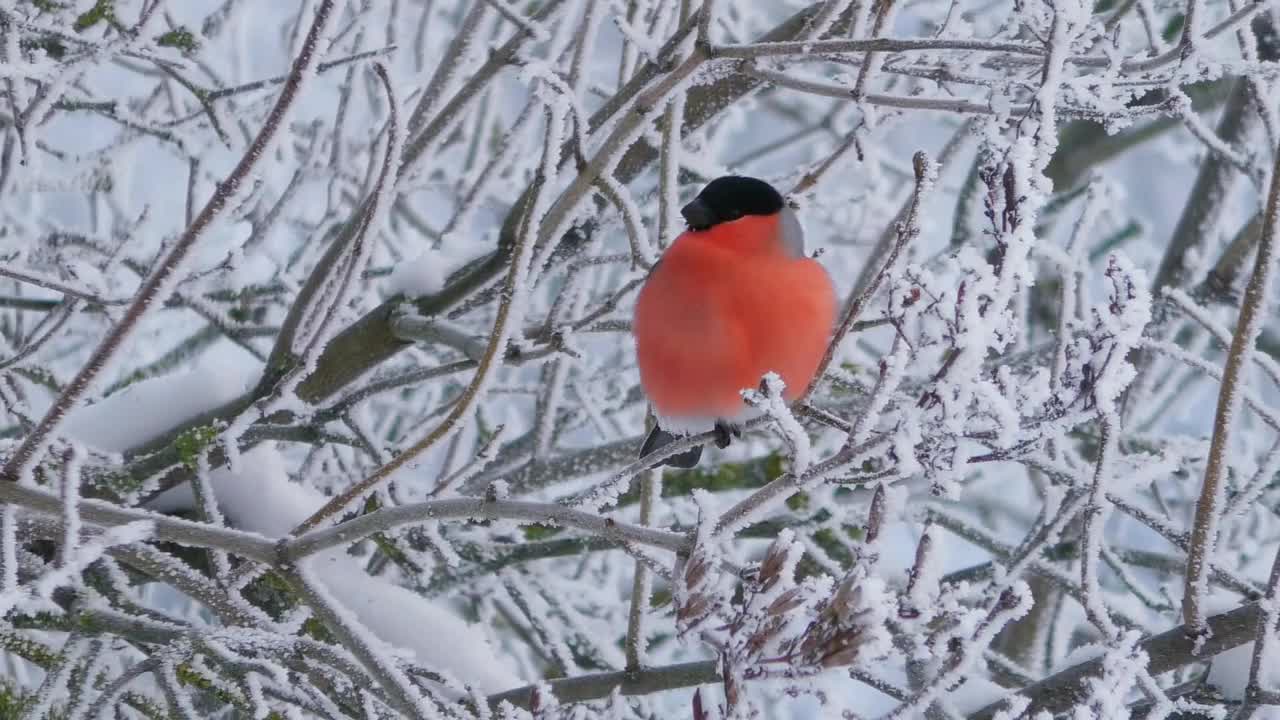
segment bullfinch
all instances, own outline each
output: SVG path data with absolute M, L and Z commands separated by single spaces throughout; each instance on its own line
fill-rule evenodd
M 740 392 L 758 387 L 764 373 L 775 371 L 785 382 L 784 400 L 794 402 L 813 379 L 829 341 L 838 304 L 832 283 L 822 264 L 805 255 L 802 229 L 795 213 L 771 184 L 753 177 L 723 176 L 711 182 L 680 211 L 688 226 L 652 268 L 636 300 L 633 322 L 641 384 L 658 419 L 639 451 L 642 457 L 676 440 L 679 435 L 716 429 L 716 445 L 727 447 L 730 433 L 740 435 L 737 426 L 754 414 Z M 694 468 L 702 454 L 701 445 L 661 462 L 679 468 Z

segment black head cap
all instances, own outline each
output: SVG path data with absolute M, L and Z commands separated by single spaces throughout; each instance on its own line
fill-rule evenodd
M 747 215 L 771 215 L 780 211 L 784 205 L 783 197 L 771 184 L 757 178 L 742 176 L 723 176 L 710 182 L 696 198 L 684 207 L 681 212 L 690 228 L 696 231 L 706 230 L 718 224 L 733 221 Z

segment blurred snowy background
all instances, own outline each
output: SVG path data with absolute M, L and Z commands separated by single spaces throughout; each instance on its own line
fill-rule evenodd
M 714 718 L 1269 717 L 1279 693 L 1280 324 L 1274 323 L 1278 42 L 1272 2 L 1245 0 L 359 0 L 0 0 L 0 718 Z M 805 402 L 774 412 L 693 471 L 645 471 L 635 456 L 647 422 L 629 330 L 631 304 L 648 266 L 683 228 L 677 210 L 708 181 L 727 172 L 764 177 L 789 197 L 846 303 L 830 366 Z

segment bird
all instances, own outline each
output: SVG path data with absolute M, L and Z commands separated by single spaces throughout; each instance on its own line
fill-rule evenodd
M 684 435 L 715 429 L 715 444 L 723 449 L 757 411 L 743 403 L 742 390 L 758 388 L 765 373 L 776 372 L 784 381 L 783 399 L 790 404 L 802 394 L 816 374 L 830 340 L 837 308 L 834 286 L 823 264 L 805 254 L 803 230 L 796 214 L 773 185 L 756 177 L 728 175 L 711 180 L 681 211 L 687 226 L 648 272 L 636 299 L 632 325 L 641 385 L 657 420 L 640 448 L 641 459 Z M 686 469 L 697 466 L 704 448 L 699 445 L 654 464 Z

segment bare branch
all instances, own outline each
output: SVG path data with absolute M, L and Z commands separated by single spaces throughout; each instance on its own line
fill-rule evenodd
M 1183 607 L 1184 621 L 1192 632 L 1200 635 L 1206 630 L 1203 605 L 1208 567 L 1216 546 L 1232 434 L 1243 404 L 1242 373 L 1250 364 L 1269 296 L 1276 250 L 1276 234 L 1280 226 L 1280 152 L 1272 172 L 1262 233 L 1252 274 L 1243 296 L 1235 330 L 1224 370 L 1215 417 L 1213 435 L 1192 531 L 1191 545 L 1188 555 Z

